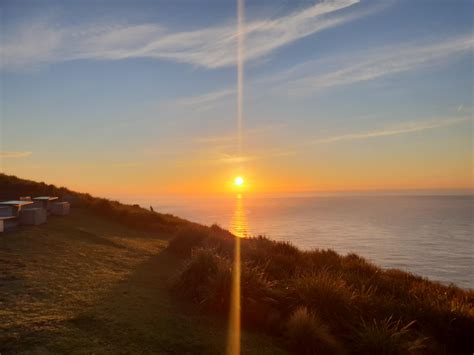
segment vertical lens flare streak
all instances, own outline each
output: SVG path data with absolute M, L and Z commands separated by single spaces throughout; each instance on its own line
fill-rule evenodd
M 244 15 L 244 0 L 237 0 L 237 131 L 238 157 L 242 157 L 242 141 L 243 119 L 243 92 L 244 70 L 244 34 L 245 36 L 244 24 L 245 20 Z
M 241 269 L 240 246 L 240 238 L 245 236 L 247 232 L 247 226 L 245 213 L 242 196 L 236 198 L 236 206 L 231 223 L 231 230 L 234 235 L 236 235 L 232 273 L 231 296 L 228 339 L 227 344 L 227 354 L 232 355 L 236 355 L 240 354 L 241 326 L 241 287 L 240 283 L 241 279 Z
M 242 199 L 238 198 L 233 222 L 236 228 L 233 228 L 236 235 L 232 273 L 231 298 L 229 321 L 229 329 L 227 347 L 227 354 L 232 355 L 240 355 L 241 339 L 241 269 L 240 246 L 241 229 L 244 224 L 243 218 Z M 243 101 L 244 60 L 244 0 L 237 0 L 237 143 L 238 157 L 242 157 Z
M 234 260 L 232 272 L 231 298 L 229 324 L 229 329 L 227 347 L 227 354 L 232 355 L 239 355 L 240 353 L 241 323 L 240 315 L 241 317 L 241 301 L 240 297 L 241 293 L 240 286 L 241 266 L 240 259 L 240 239 L 238 236 L 235 240 Z

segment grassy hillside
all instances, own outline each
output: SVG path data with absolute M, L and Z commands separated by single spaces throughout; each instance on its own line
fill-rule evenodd
M 207 227 L 192 223 L 174 216 L 155 213 L 140 207 L 102 199 L 52 186 L 0 175 L 0 199 L 29 195 L 56 195 L 73 203 L 73 215 L 63 218 L 51 218 L 46 225 L 23 228 L 0 236 L 0 353 L 63 353 L 72 350 L 80 353 L 223 353 L 225 346 L 235 236 L 217 226 Z M 473 354 L 474 348 L 474 292 L 440 284 L 399 270 L 383 270 L 354 254 L 342 256 L 330 250 L 301 251 L 290 244 L 259 237 L 240 239 L 242 260 L 242 321 L 244 329 L 242 348 L 244 353 L 280 353 L 283 347 L 298 354 Z
M 85 208 L 75 208 L 69 217 L 51 217 L 46 225 L 26 227 L 0 235 L 0 354 L 62 354 L 66 353 L 87 354 L 167 353 L 182 354 L 201 353 L 220 354 L 225 349 L 226 333 L 225 320 L 220 317 L 203 314 L 191 306 L 178 302 L 169 290 L 172 281 L 181 268 L 182 260 L 165 251 L 170 236 L 165 233 L 156 233 L 129 227 L 104 218 Z M 246 332 L 243 341 L 243 348 L 246 353 L 271 354 L 283 352 L 269 336 Z

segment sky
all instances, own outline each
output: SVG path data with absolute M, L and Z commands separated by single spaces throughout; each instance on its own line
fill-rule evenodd
M 0 5 L 1 26 L 0 37 L 0 165 L 2 172 L 105 196 L 219 194 L 233 193 L 232 180 L 237 175 L 244 176 L 248 193 L 283 193 L 321 191 L 363 191 L 429 189 L 473 189 L 473 2 L 460 0 L 344 0 L 322 1 L 271 0 L 246 1 L 243 50 L 244 66 L 242 153 L 237 152 L 237 71 L 236 2 L 227 0 L 173 1 L 20 1 L 3 0 Z

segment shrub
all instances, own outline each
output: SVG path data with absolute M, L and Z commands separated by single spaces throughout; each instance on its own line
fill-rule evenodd
M 327 355 L 344 353 L 342 345 L 332 336 L 327 326 L 313 313 L 304 307 L 298 307 L 289 318 L 287 323 L 286 338 L 291 349 L 298 354 L 320 354 Z

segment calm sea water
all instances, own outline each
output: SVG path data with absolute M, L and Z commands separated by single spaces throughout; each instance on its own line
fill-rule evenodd
M 328 197 L 249 198 L 219 199 L 177 199 L 154 201 L 140 201 L 143 206 L 153 205 L 156 211 L 171 213 L 198 222 L 209 224 L 216 223 L 241 235 L 265 235 L 276 240 L 290 241 L 302 249 L 321 248 L 330 248 L 341 253 L 355 252 L 385 268 L 399 268 L 446 283 L 454 283 L 462 287 L 474 288 L 474 221 L 473 216 L 474 196 L 335 196 Z

